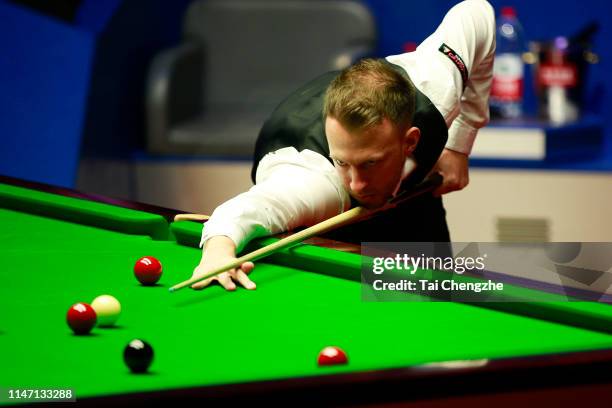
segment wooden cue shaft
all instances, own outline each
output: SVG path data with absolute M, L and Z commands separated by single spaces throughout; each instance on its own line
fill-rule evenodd
M 174 216 L 174 221 L 181 221 L 186 220 L 193 221 L 197 221 L 201 222 L 206 221 L 210 218 L 210 216 L 201 214 L 178 214 Z
M 239 258 L 233 262 L 222 267 L 218 268 L 198 277 L 194 277 L 173 286 L 169 290 L 173 292 L 208 278 L 237 267 L 248 261 L 253 261 L 266 256 L 271 253 L 301 242 L 316 235 L 322 234 L 330 230 L 338 227 L 345 223 L 353 222 L 357 219 L 368 215 L 373 211 L 359 206 L 314 225 L 269 245 L 254 251 Z

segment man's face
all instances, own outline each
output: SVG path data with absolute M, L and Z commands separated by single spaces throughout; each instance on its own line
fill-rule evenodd
M 347 191 L 363 206 L 369 208 L 375 208 L 383 205 L 392 195 L 400 180 L 407 156 L 411 154 L 415 147 L 419 137 L 419 130 L 415 127 L 405 130 L 394 124 L 385 118 L 381 123 L 368 129 L 359 131 L 349 131 L 339 121 L 332 117 L 327 117 L 325 123 L 325 129 L 330 151 L 330 155 Z

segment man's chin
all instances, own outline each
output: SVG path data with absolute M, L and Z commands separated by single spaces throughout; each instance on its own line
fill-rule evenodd
M 366 198 L 362 199 L 357 198 L 357 200 L 361 206 L 366 208 L 369 209 L 376 209 L 383 206 L 386 202 L 386 200 L 384 200 L 378 197 L 374 197 L 370 198 Z

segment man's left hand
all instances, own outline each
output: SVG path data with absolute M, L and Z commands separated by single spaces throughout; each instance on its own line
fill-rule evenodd
M 433 170 L 442 174 L 443 178 L 443 184 L 435 190 L 434 189 L 433 196 L 440 196 L 447 193 L 460 190 L 467 186 L 469 182 L 468 155 L 445 148 Z

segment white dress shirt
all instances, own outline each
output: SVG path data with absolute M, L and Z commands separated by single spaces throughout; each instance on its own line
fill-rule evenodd
M 438 28 L 412 52 L 386 57 L 388 61 L 401 67 L 406 71 L 416 87 L 429 98 L 443 116 L 449 129 L 449 136 L 446 148 L 469 155 L 478 130 L 487 124 L 489 119 L 488 99 L 492 76 L 496 29 L 493 9 L 486 0 L 466 0 L 451 8 Z M 350 205 L 350 197 L 334 167 L 326 157 L 309 150 L 298 151 L 290 146 L 265 155 L 259 163 L 256 175 L 256 183 L 250 190 L 235 197 L 217 207 L 203 229 L 201 246 L 211 237 L 221 235 L 229 237 L 236 244 L 238 253 L 252 238 L 279 233 L 296 228 L 315 224 L 347 210 Z M 438 49 L 444 43 L 461 57 L 468 69 L 468 80 L 464 87 L 462 76 L 456 65 Z M 408 159 L 404 171 L 404 179 L 414 167 L 413 159 Z

